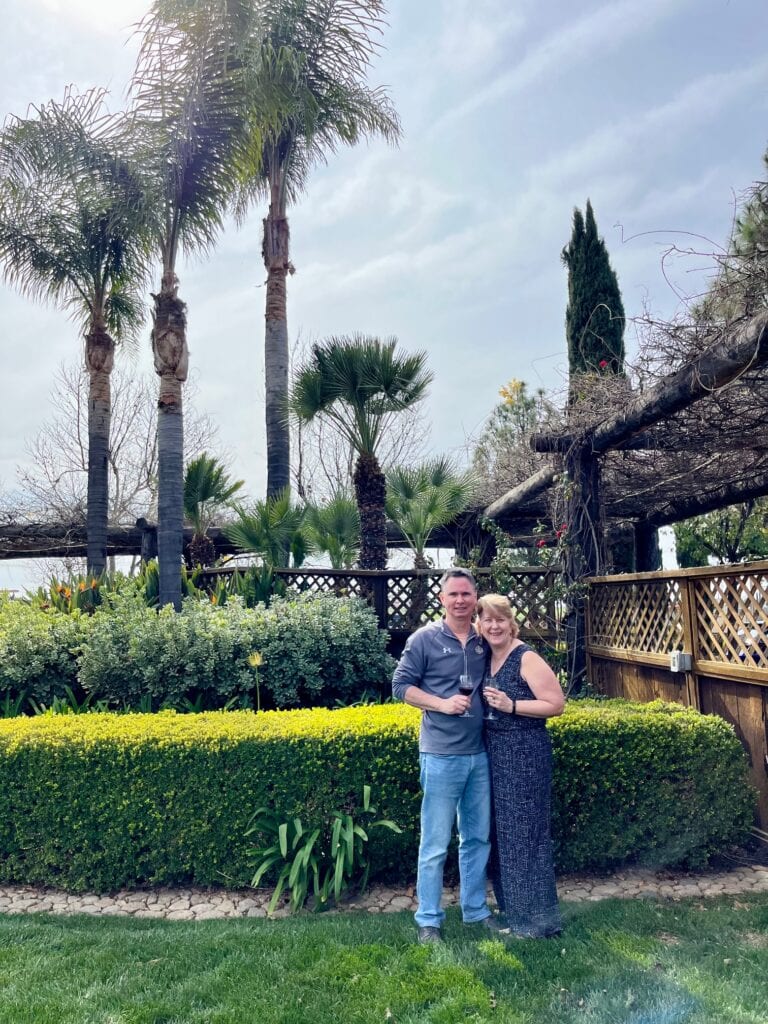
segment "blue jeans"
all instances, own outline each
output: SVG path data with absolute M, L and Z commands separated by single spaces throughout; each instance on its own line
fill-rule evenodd
M 421 832 L 418 863 L 417 889 L 418 907 L 415 917 L 418 926 L 440 927 L 445 915 L 441 907 L 444 865 L 454 823 L 458 826 L 459 842 L 460 902 L 464 923 L 480 921 L 491 915 L 486 900 L 486 867 L 489 855 L 490 805 L 490 780 L 487 753 L 473 755 L 445 756 L 420 753 L 421 783 L 423 794 L 421 813 Z

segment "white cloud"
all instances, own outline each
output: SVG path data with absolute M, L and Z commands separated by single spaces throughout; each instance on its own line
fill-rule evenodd
M 523 91 L 550 75 L 560 76 L 563 70 L 593 60 L 596 53 L 607 48 L 616 50 L 627 38 L 634 38 L 640 33 L 649 33 L 659 19 L 670 16 L 691 0 L 614 0 L 566 25 L 542 40 L 509 70 L 502 73 L 436 122 L 431 131 L 437 132 L 446 125 L 462 119 L 498 100 Z
M 27 0 L 28 6 L 42 8 L 42 11 L 64 22 L 104 35 L 111 35 L 117 30 L 124 29 L 136 23 L 149 9 L 149 0 L 91 0 Z

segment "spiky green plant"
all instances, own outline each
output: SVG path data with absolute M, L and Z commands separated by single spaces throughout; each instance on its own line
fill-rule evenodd
M 333 569 L 351 569 L 357 557 L 360 546 L 360 514 L 354 499 L 347 493 L 339 491 L 323 506 L 309 506 L 307 510 L 307 523 L 312 544 L 316 551 L 328 554 Z

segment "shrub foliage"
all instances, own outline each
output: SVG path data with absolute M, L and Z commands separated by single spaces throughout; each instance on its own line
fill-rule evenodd
M 353 805 L 365 783 L 372 787 L 380 814 L 400 824 L 402 835 L 383 829 L 371 836 L 371 877 L 409 877 L 415 871 L 420 803 L 417 760 L 418 712 L 401 704 L 334 710 L 318 709 L 256 714 L 246 711 L 180 714 L 47 716 L 0 721 L 0 881 L 102 890 L 141 884 L 245 885 L 251 878 L 249 820 L 258 807 L 268 806 L 282 822 L 298 816 L 309 827 L 317 827 L 338 809 Z M 554 831 L 559 869 L 574 870 L 636 862 L 656 865 L 701 864 L 713 853 L 742 838 L 752 819 L 754 796 L 746 780 L 746 758 L 731 728 L 723 720 L 673 706 L 580 702 L 551 724 L 555 753 Z
M 262 708 L 326 705 L 354 700 L 366 690 L 378 690 L 391 676 L 393 663 L 386 652 L 386 635 L 379 629 L 373 613 L 361 600 L 324 595 L 303 595 L 275 599 L 269 607 L 245 608 L 239 600 L 231 599 L 223 606 L 197 599 L 186 599 L 180 614 L 170 608 L 154 611 L 135 588 L 127 587 L 106 594 L 93 616 L 62 612 L 54 607 L 36 608 L 17 601 L 0 604 L 0 694 L 14 699 L 22 693 L 49 707 L 55 697 L 65 697 L 67 686 L 115 708 L 181 707 L 186 700 L 196 700 L 205 707 L 253 706 L 257 677 L 249 656 L 260 654 L 258 675 Z

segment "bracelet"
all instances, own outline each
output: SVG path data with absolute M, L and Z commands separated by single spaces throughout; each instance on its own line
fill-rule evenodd
M 512 699 L 512 710 L 511 714 L 515 717 L 517 713 L 516 706 L 516 699 Z

